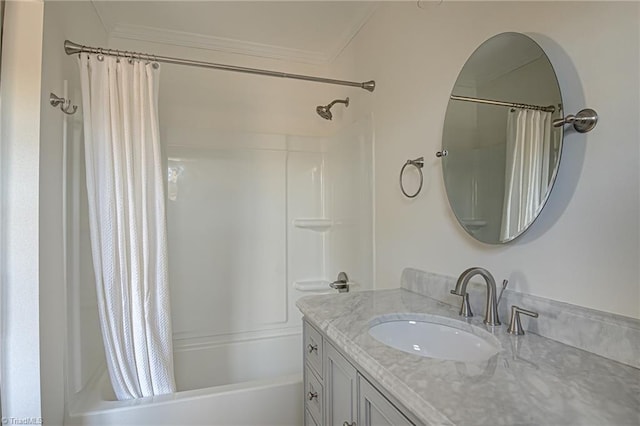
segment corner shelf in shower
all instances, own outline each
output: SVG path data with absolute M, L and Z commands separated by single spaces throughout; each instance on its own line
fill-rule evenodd
M 292 220 L 293 225 L 298 228 L 308 229 L 313 230 L 319 232 L 323 232 L 329 229 L 333 225 L 333 221 L 329 219 L 325 218 L 300 218 Z
M 486 226 L 488 221 L 481 219 L 467 218 L 469 219 L 461 219 L 461 223 L 465 225 L 466 227 L 472 231 L 475 231 L 480 229 Z
M 305 280 L 295 281 L 293 284 L 294 289 L 305 292 L 335 292 L 330 286 L 330 280 Z

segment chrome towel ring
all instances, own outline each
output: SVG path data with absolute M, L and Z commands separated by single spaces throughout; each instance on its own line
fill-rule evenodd
M 408 198 L 415 198 L 420 192 L 422 188 L 423 184 L 423 174 L 422 169 L 424 165 L 424 157 L 420 157 L 413 160 L 407 160 L 405 164 L 403 165 L 401 169 L 399 178 L 400 188 L 403 194 Z M 418 170 L 420 177 L 420 182 L 418 188 L 414 194 L 409 194 L 405 191 L 403 183 L 403 177 L 406 167 L 410 165 L 414 166 Z

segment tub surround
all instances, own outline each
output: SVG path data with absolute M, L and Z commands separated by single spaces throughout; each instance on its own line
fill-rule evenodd
M 459 320 L 457 307 L 403 288 L 394 290 L 371 291 L 304 297 L 297 304 L 307 320 L 324 333 L 336 347 L 351 359 L 360 371 L 379 384 L 381 390 L 399 402 L 416 418 L 425 424 L 456 425 L 560 424 L 567 425 L 602 424 L 627 425 L 640 423 L 640 370 L 530 332 L 523 336 L 513 336 L 506 333 L 508 317 L 501 311 L 503 325 L 492 331 L 503 347 L 501 352 L 487 362 L 469 363 L 432 359 L 402 352 L 380 343 L 368 334 L 371 324 L 382 317 L 403 319 L 409 314 L 432 314 Z M 420 275 L 409 269 L 403 276 L 403 286 L 421 287 L 412 277 Z M 475 310 L 477 315 L 470 320 L 471 324 L 484 328 L 481 307 Z M 425 279 L 422 283 L 430 286 L 441 277 L 433 276 L 431 280 Z M 513 301 L 503 298 L 502 303 Z

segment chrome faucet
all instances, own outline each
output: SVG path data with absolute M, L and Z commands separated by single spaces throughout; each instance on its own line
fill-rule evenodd
M 330 287 L 334 288 L 334 289 L 338 290 L 339 293 L 349 292 L 349 279 L 346 273 L 344 272 L 340 272 L 337 277 L 337 280 L 331 283 L 330 282 Z
M 496 326 L 501 325 L 499 318 L 497 307 L 496 290 L 496 286 L 494 278 L 488 270 L 480 267 L 473 267 L 464 271 L 460 276 L 457 281 L 455 290 L 451 290 L 451 293 L 463 297 L 463 303 L 460 314 L 467 316 L 471 316 L 469 307 L 468 306 L 468 297 L 466 289 L 469 281 L 471 278 L 477 275 L 481 275 L 485 280 L 487 287 L 485 312 L 484 323 L 491 326 Z M 469 315 L 464 314 L 468 311 Z

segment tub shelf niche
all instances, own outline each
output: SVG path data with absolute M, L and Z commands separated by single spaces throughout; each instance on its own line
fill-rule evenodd
M 310 292 L 322 294 L 329 293 L 336 293 L 337 291 L 330 287 L 331 281 L 327 280 L 320 279 L 316 280 L 301 280 L 293 282 L 293 288 L 299 291 L 304 292 Z M 360 283 L 353 281 L 349 281 L 349 292 L 360 288 Z
M 333 226 L 333 220 L 326 218 L 298 218 L 293 220 L 293 225 L 298 228 L 308 229 L 319 232 L 324 232 Z
M 325 292 L 330 293 L 335 291 L 330 287 L 330 282 L 327 280 L 301 280 L 299 281 L 295 281 L 293 284 L 294 289 L 305 292 Z

